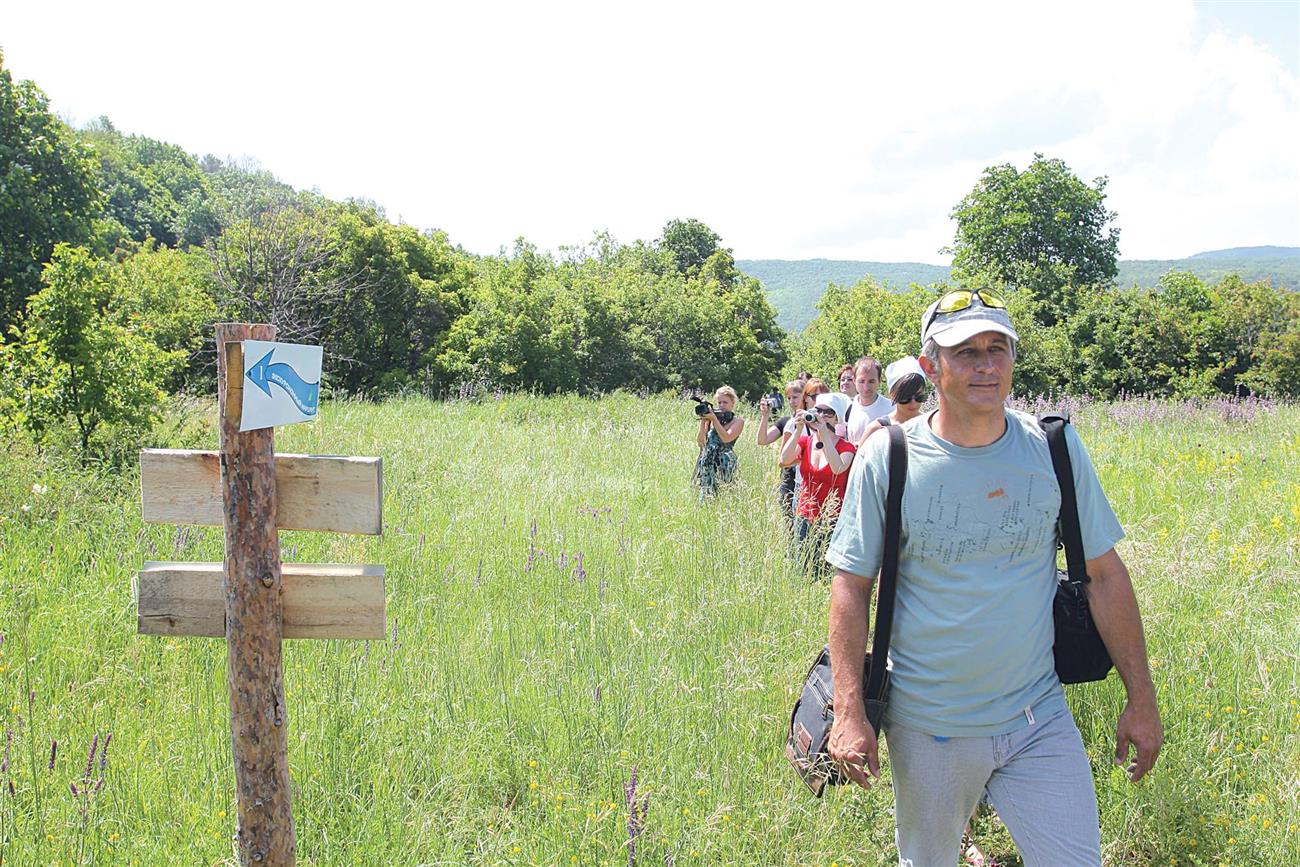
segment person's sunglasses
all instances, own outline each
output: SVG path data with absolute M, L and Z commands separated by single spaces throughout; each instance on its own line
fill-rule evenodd
M 1004 299 L 997 293 L 989 289 L 967 290 L 963 289 L 950 292 L 942 296 L 936 309 L 936 314 L 945 314 L 954 313 L 968 308 L 972 305 L 974 298 L 978 297 L 985 307 L 1000 309 L 1006 309 L 1007 305 Z
M 897 404 L 904 404 L 913 403 L 922 404 L 927 398 L 927 394 L 923 392 L 919 392 L 911 397 L 904 399 L 899 399 L 894 402 Z
M 828 407 L 818 407 L 816 410 L 819 415 L 826 416 L 833 416 L 837 415 L 836 411 L 832 408 Z

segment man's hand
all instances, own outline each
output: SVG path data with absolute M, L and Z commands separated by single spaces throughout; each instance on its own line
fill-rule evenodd
M 831 757 L 851 781 L 866 789 L 871 787 L 872 781 L 868 773 L 877 780 L 880 776 L 878 744 L 875 733 L 860 709 L 857 713 L 847 713 L 837 710 L 828 745 L 828 751 Z
M 1092 578 L 1087 590 L 1090 608 L 1098 630 L 1124 684 L 1128 701 L 1117 722 L 1115 762 L 1126 770 L 1131 781 L 1138 781 L 1154 766 L 1163 741 L 1163 733 L 1147 656 L 1140 614 L 1129 573 L 1115 549 L 1111 548 L 1102 555 L 1086 561 L 1087 574 Z
M 1163 730 L 1155 700 L 1137 702 L 1128 702 L 1119 718 L 1116 731 L 1115 763 L 1126 770 L 1131 781 L 1136 782 L 1153 768 L 1163 742 Z

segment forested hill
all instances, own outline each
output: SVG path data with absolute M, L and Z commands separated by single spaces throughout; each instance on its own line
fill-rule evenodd
M 813 259 L 809 260 L 740 260 L 736 263 L 742 272 L 759 279 L 776 311 L 779 324 L 791 332 L 801 331 L 816 315 L 815 305 L 829 283 L 849 286 L 868 275 L 889 287 L 904 288 L 913 283 L 927 285 L 948 279 L 949 267 L 929 264 Z M 1236 274 L 1248 281 L 1268 279 L 1276 286 L 1300 292 L 1300 247 L 1260 246 L 1209 251 L 1174 260 L 1120 260 L 1117 282 L 1121 286 L 1155 286 L 1162 275 L 1172 270 L 1191 272 L 1205 281 L 1214 282 L 1229 274 Z

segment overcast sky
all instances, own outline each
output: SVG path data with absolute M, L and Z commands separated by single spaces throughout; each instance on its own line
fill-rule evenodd
M 491 253 L 522 235 L 545 249 L 582 242 L 601 229 L 624 241 L 655 237 L 673 217 L 701 218 L 742 258 L 825 258 L 947 262 L 938 249 L 952 241 L 951 209 L 989 165 L 1009 162 L 1023 169 L 1035 151 L 1063 159 L 1084 180 L 1108 175 L 1108 207 L 1118 212 L 1122 258 L 1175 258 L 1213 248 L 1266 244 L 1300 245 L 1300 0 L 1252 2 L 898 3 L 553 2 L 359 3 L 67 3 L 8 2 L 0 13 L 0 42 L 7 69 L 42 86 L 54 110 L 76 124 L 106 114 L 120 130 L 177 143 L 193 153 L 252 158 L 284 181 L 335 198 L 373 198 L 395 220 L 444 231 L 470 251 Z

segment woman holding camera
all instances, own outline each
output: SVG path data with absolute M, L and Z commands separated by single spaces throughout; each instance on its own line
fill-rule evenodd
M 805 570 L 820 578 L 828 572 L 823 556 L 847 487 L 848 473 L 857 448 L 845 438 L 846 428 L 844 421 L 851 400 L 841 393 L 823 393 L 816 396 L 814 408 L 796 413 L 796 433 L 783 446 L 780 459 L 782 467 L 798 465 L 802 479 L 796 511 L 796 540 L 801 546 Z
M 718 484 L 733 481 L 737 466 L 737 459 L 733 445 L 744 429 L 744 419 L 734 414 L 738 397 L 734 389 L 724 385 L 715 391 L 714 400 L 717 409 L 703 402 L 697 408 L 699 423 L 697 434 L 697 444 L 701 450 L 696 466 L 694 476 L 700 487 L 701 499 L 716 495 Z

